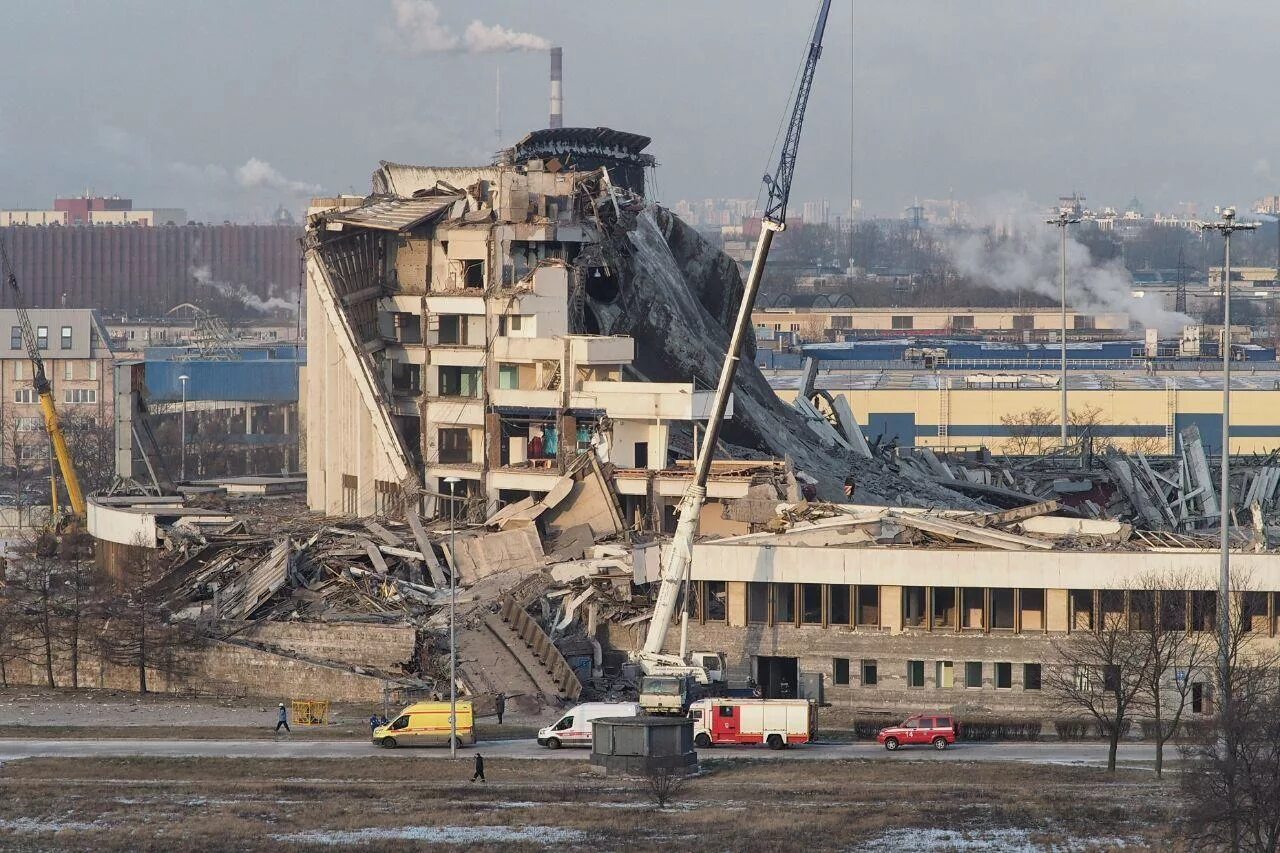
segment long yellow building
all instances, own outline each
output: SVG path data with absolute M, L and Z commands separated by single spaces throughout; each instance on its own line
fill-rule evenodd
M 869 438 L 897 439 L 898 445 L 950 448 L 984 445 L 998 453 L 1038 453 L 1053 447 L 1060 432 L 1060 391 L 1056 374 L 1039 372 L 940 372 L 901 370 L 847 371 L 835 367 L 818 372 L 816 391 L 845 399 Z M 1192 424 L 1198 426 L 1207 451 L 1216 452 L 1221 443 L 1222 401 L 1221 378 L 1209 372 L 1076 371 L 1069 374 L 1068 393 L 1071 429 L 1076 435 L 1088 428 L 1095 439 L 1126 449 L 1158 454 L 1176 452 L 1175 436 Z M 1280 371 L 1242 369 L 1232 380 L 1230 448 L 1233 453 L 1265 453 L 1280 447 Z M 798 371 L 779 371 L 770 378 L 776 391 L 784 400 L 794 400 L 800 380 Z

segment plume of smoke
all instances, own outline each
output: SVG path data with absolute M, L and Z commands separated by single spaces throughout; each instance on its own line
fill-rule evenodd
M 486 25 L 475 19 L 466 29 L 464 35 L 464 42 L 469 51 L 478 53 L 491 52 L 539 51 L 549 50 L 551 46 L 549 41 L 534 34 L 514 31 L 498 25 Z
M 288 179 L 268 163 L 255 157 L 251 158 L 235 171 L 237 181 L 241 187 L 248 188 L 265 187 L 296 195 L 313 195 L 321 191 L 318 185 Z
M 489 25 L 474 19 L 460 36 L 441 20 L 440 10 L 432 0 L 392 0 L 395 28 L 389 35 L 392 42 L 408 53 L 460 52 L 485 53 L 547 50 L 551 46 L 549 41 L 534 34 L 515 31 L 499 25 Z
M 210 288 L 227 298 L 237 301 L 252 310 L 264 314 L 280 310 L 295 314 L 297 310 L 296 304 L 276 296 L 263 299 L 250 291 L 245 285 L 222 281 L 213 278 L 209 265 L 193 265 L 189 270 L 192 277 L 197 283 Z
M 1060 236 L 1057 229 L 1045 224 L 1046 214 L 1037 210 L 1024 198 L 980 207 L 974 214 L 980 229 L 951 239 L 945 245 L 951 262 L 957 271 L 978 283 L 1006 292 L 1030 291 L 1057 301 L 1060 295 Z M 1132 294 L 1132 277 L 1119 259 L 1100 263 L 1094 259 L 1090 250 L 1069 231 L 1067 245 L 1068 284 L 1067 303 L 1071 310 L 1124 313 L 1144 326 L 1158 328 L 1162 334 L 1173 334 L 1195 319 L 1184 314 L 1166 309 L 1159 301 L 1135 298 Z

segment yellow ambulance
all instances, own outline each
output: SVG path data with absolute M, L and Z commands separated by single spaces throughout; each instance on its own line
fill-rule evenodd
M 450 718 L 450 702 L 417 702 L 405 708 L 387 725 L 376 727 L 372 736 L 373 744 L 387 748 L 395 748 L 401 746 L 419 746 L 448 745 L 451 731 Z M 457 746 L 475 745 L 473 710 L 471 700 L 457 701 Z

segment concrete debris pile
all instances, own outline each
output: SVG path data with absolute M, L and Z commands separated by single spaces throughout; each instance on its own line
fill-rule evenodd
M 704 388 L 715 388 L 729 342 L 729 333 L 745 289 L 735 262 L 668 210 L 604 181 L 594 184 L 588 181 L 581 186 L 588 203 L 582 211 L 585 226 L 595 232 L 592 248 L 611 269 L 619 270 L 620 288 L 607 299 L 585 294 L 582 333 L 630 336 L 638 342 L 631 372 L 653 382 L 694 381 Z M 864 500 L 915 506 L 959 506 L 978 510 L 983 504 L 933 481 L 905 479 L 853 442 L 832 440 L 829 434 L 812 430 L 807 414 L 782 402 L 754 363 L 754 343 L 749 341 L 734 382 L 734 415 L 724 426 L 724 441 L 780 458 L 787 458 L 811 477 L 820 495 L 830 500 L 839 496 L 846 476 L 856 476 Z
M 1056 499 L 996 512 L 932 511 L 908 508 L 885 508 L 863 505 L 803 504 L 779 506 L 777 519 L 767 535 L 771 543 L 809 546 L 937 548 L 1018 551 L 1091 550 L 1213 549 L 1217 541 L 1211 537 L 1143 530 L 1121 521 L 1067 517 L 1055 514 L 1063 508 Z
M 937 482 L 998 507 L 1013 508 L 1055 500 L 1061 513 L 1087 519 L 1122 521 L 1144 530 L 1208 536 L 1219 528 L 1221 506 L 1219 457 L 1206 452 L 1198 428 L 1192 425 L 1179 434 L 1176 455 L 1150 456 L 1109 447 L 1095 452 L 1086 439 L 1079 450 L 1033 457 L 994 457 L 984 449 L 950 453 L 936 452 L 928 448 L 893 448 L 890 463 L 905 476 Z M 1280 518 L 1280 453 L 1261 456 L 1233 456 L 1230 501 L 1239 543 L 1261 548 L 1276 544 Z

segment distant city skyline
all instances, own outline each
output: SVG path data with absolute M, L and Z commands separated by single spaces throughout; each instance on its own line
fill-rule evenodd
M 368 163 L 384 160 L 444 165 L 485 164 L 502 144 L 548 123 L 548 43 L 564 47 L 564 117 L 567 125 L 608 126 L 649 135 L 659 164 L 651 195 L 665 204 L 681 198 L 753 197 L 760 189 L 816 3 L 767 3 L 762 0 L 596 2 L 588 13 L 564 0 L 531 5 L 513 0 L 340 2 L 336 0 L 228 0 L 213 7 L 145 0 L 121 0 L 113 4 L 13 3 L 1 39 L 13 67 L 40 68 L 39 83 L 0 90 L 0 208 L 42 207 L 50 198 L 82 192 L 128 195 L 148 205 L 186 208 L 194 218 L 268 221 L 280 203 L 298 211 L 312 193 L 369 192 Z M 1221 6 L 1078 2 L 1070 8 L 991 0 L 961 4 L 921 0 L 913 4 L 861 3 L 834 3 L 796 172 L 795 198 L 828 201 L 833 215 L 858 197 L 867 216 L 895 216 L 915 198 L 980 200 L 1012 193 L 1042 200 L 1081 187 L 1103 188 L 1116 198 L 1140 197 L 1152 210 L 1172 211 L 1180 201 L 1240 206 L 1280 191 L 1280 164 L 1268 141 L 1280 136 L 1280 116 L 1268 110 L 1261 76 L 1246 74 L 1227 87 L 1216 80 L 1236 59 L 1269 55 L 1280 24 L 1280 4 L 1248 0 Z M 605 24 L 644 49 L 642 62 L 597 34 Z M 1226 130 L 1229 155 L 1212 157 Z M 429 5 L 438 15 L 400 15 Z

